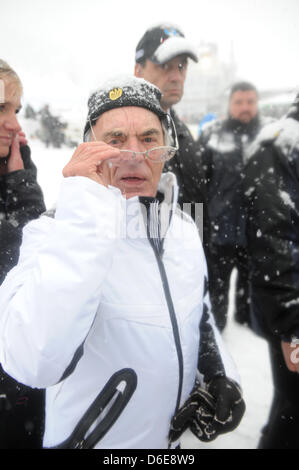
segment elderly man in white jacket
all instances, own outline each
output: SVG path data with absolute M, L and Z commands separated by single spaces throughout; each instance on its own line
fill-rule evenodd
M 31 387 L 46 388 L 46 417 L 44 448 L 165 448 L 177 446 L 179 436 L 189 427 L 201 440 L 213 440 L 218 434 L 232 430 L 239 424 L 245 408 L 235 367 L 221 340 L 209 309 L 205 259 L 197 229 L 192 220 L 176 208 L 177 188 L 174 175 L 167 173 L 161 176 L 164 161 L 172 157 L 177 147 L 169 145 L 174 130 L 170 119 L 160 106 L 161 91 L 146 81 L 132 77 L 120 77 L 105 84 L 91 95 L 83 142 L 76 150 L 63 171 L 64 178 L 54 212 L 45 214 L 25 227 L 18 265 L 9 273 L 0 291 L 0 360 L 7 373 Z

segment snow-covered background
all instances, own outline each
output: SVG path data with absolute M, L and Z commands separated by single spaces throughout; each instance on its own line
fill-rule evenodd
M 157 23 L 170 22 L 180 26 L 188 38 L 197 48 L 203 43 L 216 45 L 222 61 L 227 62 L 234 58 L 237 69 L 238 78 L 252 81 L 259 89 L 291 87 L 298 87 L 298 38 L 299 0 L 185 0 L 152 0 L 148 2 L 137 0 L 113 0 L 10 0 L 1 2 L 1 19 L 0 38 L 1 50 L 0 57 L 10 63 L 20 76 L 24 85 L 24 98 L 36 108 L 48 102 L 55 109 L 71 105 L 83 106 L 90 91 L 105 79 L 115 74 L 133 72 L 135 51 L 137 43 L 147 28 Z
M 233 300 L 235 272 L 233 274 L 231 284 L 231 296 L 228 323 L 223 335 L 238 368 L 244 392 L 247 409 L 244 417 L 238 428 L 233 432 L 222 436 L 208 444 L 202 443 L 187 431 L 183 437 L 182 443 L 183 449 L 252 449 L 256 448 L 260 435 L 260 431 L 266 421 L 272 397 L 272 381 L 268 354 L 267 343 L 252 333 L 247 327 L 237 324 L 233 318 L 234 305 Z M 38 181 L 43 189 L 47 208 L 51 208 L 55 203 L 62 178 L 62 170 L 64 166 L 71 157 L 74 150 L 66 147 L 58 149 L 46 148 L 38 139 L 30 139 L 30 144 L 33 159 L 38 168 Z M 30 122 L 25 120 L 21 122 L 25 131 L 30 132 Z M 81 195 L 74 195 L 75 198 Z

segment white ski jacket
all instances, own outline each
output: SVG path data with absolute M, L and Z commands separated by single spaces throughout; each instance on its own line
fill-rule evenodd
M 191 219 L 175 209 L 177 189 L 174 174 L 162 174 L 160 190 L 165 193 L 164 203 L 148 204 L 148 198 L 125 199 L 117 188 L 107 188 L 85 177 L 70 177 L 63 181 L 54 217 L 43 216 L 25 226 L 19 262 L 8 275 L 0 289 L 0 360 L 7 373 L 31 387 L 46 388 L 46 426 L 44 440 L 44 447 L 57 446 L 70 437 L 88 408 L 93 405 L 83 424 L 85 436 L 104 418 L 104 437 L 91 446 L 99 448 L 167 448 L 169 427 L 172 416 L 187 398 L 193 386 L 198 368 L 206 381 L 216 374 L 225 374 L 238 382 L 238 374 L 209 313 L 208 295 L 205 290 L 206 264 L 197 228 Z M 110 383 L 100 396 L 100 407 L 106 409 L 93 424 L 96 414 L 94 401 L 112 376 L 115 384 Z M 130 392 L 125 407 L 112 406 L 127 388 Z M 171 220 L 167 226 L 157 225 L 157 215 L 170 208 L 164 219 Z M 105 414 L 110 428 L 106 433 Z M 82 422 L 76 432 L 82 432 Z

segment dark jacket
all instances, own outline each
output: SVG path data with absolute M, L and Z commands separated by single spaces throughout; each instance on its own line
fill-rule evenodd
M 215 245 L 225 247 L 243 246 L 244 242 L 243 234 L 242 189 L 241 183 L 243 176 L 246 149 L 254 139 L 264 123 L 260 118 L 256 117 L 249 124 L 244 124 L 239 121 L 229 118 L 225 120 L 217 120 L 210 124 L 201 134 L 197 142 L 199 157 L 205 182 L 208 218 L 209 222 L 206 226 L 205 238 L 211 248 Z
M 22 230 L 26 223 L 38 217 L 41 213 L 46 210 L 41 189 L 37 182 L 36 178 L 37 170 L 30 157 L 30 150 L 28 146 L 22 146 L 21 153 L 24 164 L 24 170 L 15 171 L 4 175 L 0 175 L 0 238 L 1 242 L 0 247 L 0 286 L 9 270 L 17 263 L 22 236 Z
M 180 208 L 191 215 L 202 235 L 202 212 L 206 209 L 201 205 L 205 203 L 204 184 L 204 180 L 200 163 L 197 153 L 195 142 L 187 126 L 180 120 L 175 112 L 171 109 L 170 113 L 176 128 L 179 146 L 179 149 L 171 160 L 164 165 L 164 171 L 171 171 L 176 175 L 179 191 L 178 203 Z M 200 206 L 195 206 L 196 203 L 200 203 Z
M 27 145 L 21 148 L 21 153 L 24 164 L 24 170 L 20 170 L 0 176 L 0 283 L 1 285 L 7 273 L 17 264 L 22 237 L 22 230 L 26 223 L 36 218 L 46 209 L 41 189 L 36 180 L 36 168 L 30 157 L 30 150 Z M 0 364 L 0 448 L 35 448 L 41 446 L 44 401 L 43 392 L 38 390 L 33 390 L 17 382 L 5 373 Z
M 296 111 L 293 116 L 279 121 L 264 128 L 254 145 L 251 156 L 244 170 L 244 198 L 247 214 L 246 232 L 247 236 L 250 268 L 250 280 L 252 292 L 252 318 L 255 331 L 268 338 L 276 337 L 290 342 L 292 335 L 299 337 L 299 112 L 296 118 Z

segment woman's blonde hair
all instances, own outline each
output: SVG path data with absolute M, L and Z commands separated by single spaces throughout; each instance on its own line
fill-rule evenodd
M 1 59 L 0 60 L 0 81 L 1 79 L 5 80 L 7 78 L 13 81 L 17 84 L 22 94 L 23 91 L 22 83 L 18 75 L 12 68 L 8 63 Z

